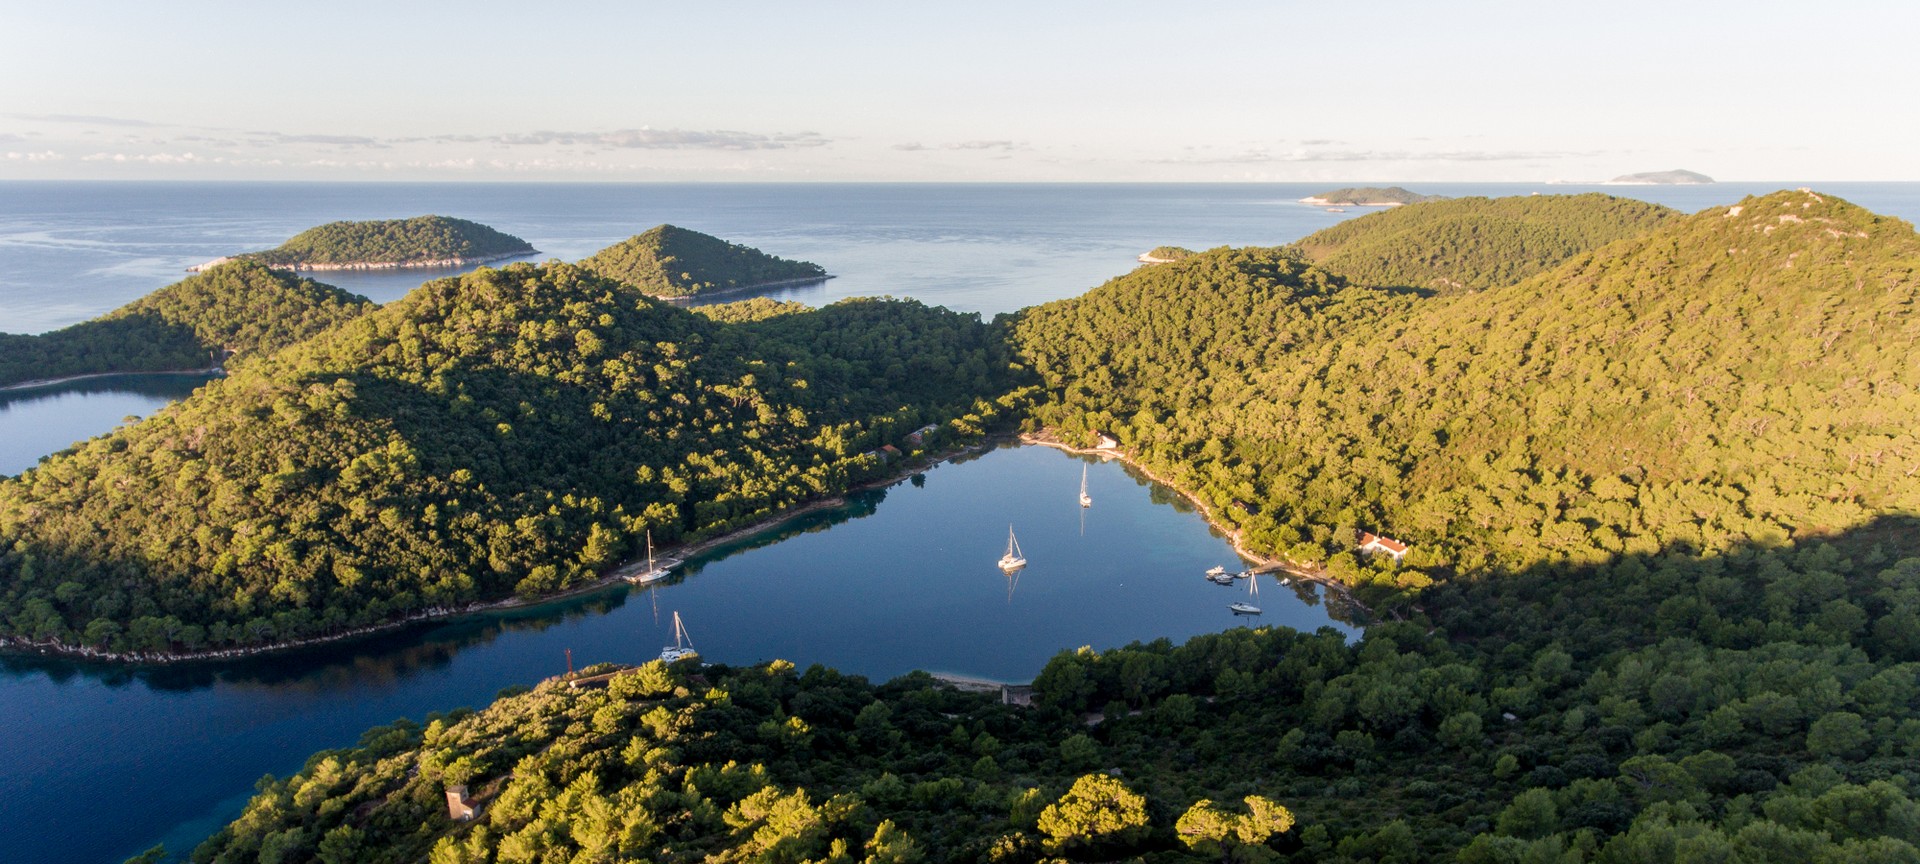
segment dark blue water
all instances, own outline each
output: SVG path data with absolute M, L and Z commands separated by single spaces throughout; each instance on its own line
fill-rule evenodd
M 207 376 L 169 373 L 149 375 L 108 375 L 52 386 L 0 391 L 0 475 L 15 475 L 37 463 L 41 458 L 81 440 L 144 417 L 185 396 L 207 380 Z
M 1044 447 L 999 449 L 851 499 L 846 507 L 802 517 L 778 532 L 744 540 L 689 562 L 682 575 L 650 590 L 625 586 L 532 609 L 476 616 L 390 635 L 245 662 L 133 669 L 16 657 L 0 658 L 0 846 L 11 860 L 66 862 L 117 860 L 162 839 L 180 852 L 235 815 L 260 775 L 292 773 L 314 750 L 349 745 L 369 726 L 464 705 L 483 706 L 501 688 L 564 672 L 568 648 L 576 663 L 649 660 L 672 641 L 672 614 L 679 612 L 705 660 L 736 665 L 782 657 L 884 679 L 918 668 L 1003 680 L 1029 680 L 1058 650 L 1169 637 L 1176 640 L 1256 622 L 1307 629 L 1336 625 L 1315 591 L 1260 577 L 1260 619 L 1237 618 L 1226 607 L 1247 590 L 1214 586 L 1200 577 L 1207 566 L 1238 563 L 1225 541 L 1168 492 L 1111 463 L 1085 461 Z M 1031 563 L 1014 582 L 995 568 L 1011 522 Z M 1076 501 L 1082 466 L 1088 464 L 1092 508 L 1083 510 Z
M 1050 450 L 1003 450 L 798 521 L 789 533 L 766 536 L 690 563 L 687 578 L 646 593 L 622 589 L 518 612 L 475 617 L 315 650 L 236 663 L 133 669 L 14 657 L 0 659 L 0 859 L 55 862 L 114 861 L 164 838 L 178 853 L 236 814 L 261 773 L 289 774 L 314 750 L 351 744 L 368 725 L 488 701 L 498 689 L 561 672 L 570 647 L 577 662 L 648 659 L 670 638 L 671 612 L 680 611 L 706 657 L 734 664 L 779 657 L 885 678 L 916 667 L 1003 679 L 1029 678 L 1055 650 L 1197 634 L 1238 625 L 1225 604 L 1241 595 L 1198 578 L 1205 566 L 1234 563 L 1228 546 L 1169 496 L 1107 464 L 1092 467 L 1092 510 L 1074 504 L 1081 462 Z M 937 186 L 859 185 L 115 184 L 0 183 L 0 332 L 38 332 L 89 319 L 180 278 L 184 267 L 223 254 L 271 246 L 319 222 L 439 213 L 475 219 L 529 239 L 548 257 L 576 259 L 657 223 L 671 222 L 823 265 L 839 279 L 772 295 L 819 304 L 848 296 L 889 294 L 989 315 L 1079 293 L 1134 266 L 1134 255 L 1156 245 L 1210 246 L 1284 243 L 1366 210 L 1332 214 L 1295 200 L 1338 184 Z M 135 377 L 0 395 L 0 473 L 16 473 L 43 455 L 157 409 L 196 382 Z M 1693 211 L 1784 187 L 1811 185 L 1886 214 L 1920 219 L 1920 184 L 1785 184 L 1594 188 Z M 1263 584 L 1264 622 L 1312 629 L 1330 621 L 1311 591 Z M 330 281 L 383 301 L 399 296 L 432 273 L 326 274 Z M 1415 184 L 1416 190 L 1457 196 L 1581 192 L 1590 187 L 1501 184 Z M 1012 585 L 994 567 L 1012 521 L 1033 564 Z

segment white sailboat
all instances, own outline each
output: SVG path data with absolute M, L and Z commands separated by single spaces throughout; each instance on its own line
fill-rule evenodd
M 998 566 L 1004 571 L 1011 572 L 1024 567 L 1027 563 L 1019 548 L 1011 525 L 1010 524 L 1007 552 L 998 560 Z
M 1205 571 L 1205 576 L 1212 577 L 1222 576 L 1226 574 L 1225 566 L 1217 565 Z
M 670 560 L 657 565 L 654 556 L 654 550 L 649 529 L 647 533 L 647 570 L 637 573 L 629 574 L 623 577 L 627 581 L 634 584 L 644 584 L 660 580 L 670 575 L 670 568 L 678 562 Z
M 697 652 L 692 645 L 677 610 L 674 614 L 674 621 L 676 644 L 672 646 L 667 646 L 661 651 L 660 658 L 663 662 L 672 663 L 686 658 L 699 656 Z
M 1087 466 L 1083 464 L 1083 476 L 1078 499 L 1081 507 L 1086 508 L 1091 506 L 1092 500 L 1088 493 L 1087 484 Z
M 1257 577 L 1249 577 L 1250 595 L 1248 600 L 1230 604 L 1230 609 L 1236 614 L 1258 615 L 1262 614 L 1261 608 L 1250 601 L 1257 600 Z

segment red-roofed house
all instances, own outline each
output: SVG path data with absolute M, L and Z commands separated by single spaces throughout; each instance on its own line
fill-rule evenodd
M 1397 561 L 1401 560 L 1409 549 L 1409 545 L 1395 540 L 1364 531 L 1359 533 L 1359 543 L 1358 550 L 1361 554 L 1370 555 L 1377 553 L 1387 553 Z

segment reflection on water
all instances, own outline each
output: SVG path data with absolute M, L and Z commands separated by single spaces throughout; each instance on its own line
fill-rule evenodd
M 15 475 L 35 465 L 41 458 L 155 412 L 188 395 L 212 377 L 201 373 L 108 375 L 37 387 L 0 391 L 0 474 Z
M 955 459 L 889 487 L 852 493 L 843 504 L 802 515 L 773 529 L 720 544 L 693 556 L 673 578 L 645 588 L 616 583 L 571 597 L 243 660 L 136 667 L 37 657 L 0 657 L 0 725 L 10 740 L 0 751 L 0 846 L 46 862 L 119 860 L 167 836 L 173 845 L 190 842 L 234 815 L 260 774 L 290 772 L 315 750 L 352 744 L 369 726 L 487 702 L 502 688 L 528 684 L 565 671 L 568 651 L 578 667 L 601 661 L 644 662 L 672 641 L 671 613 L 681 614 L 710 662 L 748 664 L 778 657 L 884 680 L 917 668 L 1002 680 L 1027 680 L 1057 651 L 1087 645 L 1101 648 L 1247 626 L 1334 627 L 1352 634 L 1310 585 L 1262 585 L 1266 616 L 1239 620 L 1226 607 L 1241 594 L 1206 583 L 1202 570 L 1235 560 L 1230 547 L 1180 497 L 1122 466 L 1039 448 L 1006 447 Z M 1031 564 L 1012 581 L 995 567 L 1012 521 Z M 100 789 L 167 788 L 137 809 L 120 808 Z M 1076 500 L 1084 464 L 1095 506 L 1082 509 Z

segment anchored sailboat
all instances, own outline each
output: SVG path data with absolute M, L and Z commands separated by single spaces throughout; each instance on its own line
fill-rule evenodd
M 1020 550 L 1011 525 L 1010 524 L 1007 552 L 998 560 L 998 566 L 1004 571 L 1011 572 L 1024 567 L 1027 563 Z
M 1248 600 L 1230 604 L 1230 609 L 1236 614 L 1258 615 L 1262 614 L 1261 608 L 1250 601 L 1257 600 L 1257 576 L 1249 576 L 1250 595 Z
M 659 657 L 663 662 L 672 663 L 686 658 L 698 656 L 698 652 L 693 648 L 677 610 L 674 614 L 674 621 L 676 645 L 664 647 Z
M 1091 506 L 1092 500 L 1088 493 L 1087 484 L 1087 466 L 1083 464 L 1083 475 L 1078 499 L 1081 507 L 1086 508 Z
M 644 584 L 656 581 L 664 578 L 670 574 L 670 568 L 679 562 L 670 560 L 656 564 L 654 556 L 654 550 L 649 529 L 647 533 L 647 570 L 637 573 L 629 574 L 623 577 L 627 581 L 634 584 Z

